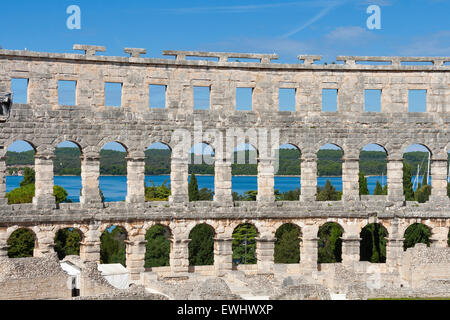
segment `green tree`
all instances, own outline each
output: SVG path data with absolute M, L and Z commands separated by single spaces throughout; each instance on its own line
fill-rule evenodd
M 405 198 L 406 201 L 415 201 L 414 194 L 412 183 L 411 166 L 405 161 L 403 161 L 403 191 Z
M 342 193 L 337 191 L 336 190 L 329 180 L 327 180 L 325 185 L 324 188 L 318 188 L 317 194 L 316 199 L 317 197 L 317 201 L 337 201 L 341 200 Z
M 116 226 L 104 231 L 100 239 L 101 243 L 100 252 L 100 262 L 103 264 L 110 264 L 119 263 L 126 267 L 126 247 L 125 240 L 127 239 L 127 235 L 124 229 L 120 227 Z
M 319 228 L 318 237 L 319 237 L 318 244 L 318 263 L 334 263 L 342 261 L 341 254 L 342 256 L 342 242 L 341 237 L 343 233 L 342 229 L 337 223 L 329 222 L 323 225 Z
M 359 174 L 359 194 L 362 195 L 369 195 L 369 192 L 367 183 L 367 179 L 364 174 L 364 173 L 360 171 Z
M 71 228 L 66 229 L 62 229 L 58 231 L 55 237 L 55 246 L 54 248 L 60 260 L 64 259 L 65 256 L 70 255 L 80 255 L 80 249 L 81 235 L 78 230 Z
M 193 228 L 190 233 L 189 237 L 191 240 L 189 244 L 189 261 L 190 265 L 194 266 L 207 265 L 214 265 L 214 232 L 213 228 L 206 224 L 200 224 Z
M 145 200 L 148 201 L 166 201 L 168 200 L 171 193 L 170 187 L 165 186 L 168 180 L 167 178 L 163 183 L 162 185 L 158 186 L 155 185 L 153 181 L 150 180 L 152 186 L 145 186 Z
M 379 182 L 378 180 L 376 183 L 376 185 L 374 191 L 374 193 L 372 194 L 377 195 L 383 195 L 383 189 L 380 183 Z
M 148 230 L 146 234 L 145 238 L 147 242 L 146 246 L 145 261 L 145 268 L 156 267 L 169 266 L 170 256 L 170 231 L 167 227 L 157 224 Z
M 431 233 L 430 229 L 426 226 L 423 224 L 419 223 L 415 223 L 408 227 L 405 232 L 404 237 L 405 238 L 404 243 L 404 251 L 408 248 L 414 247 L 417 243 L 423 243 L 427 245 L 428 246 L 430 246 L 431 240 L 430 242 Z
M 431 186 L 429 185 L 422 185 L 424 186 L 420 186 L 414 193 L 414 199 L 420 203 L 424 203 L 428 201 L 431 194 Z
M 254 225 L 247 223 L 246 224 L 242 224 L 236 227 L 232 235 L 233 240 L 232 241 L 233 259 L 241 259 L 241 263 L 252 264 L 256 264 L 257 261 L 256 256 L 256 238 L 258 234 L 257 230 Z
M 199 201 L 199 190 L 197 181 L 196 177 L 194 173 L 192 173 L 190 179 L 188 189 L 189 197 L 189 201 Z
M 292 263 L 299 263 L 300 259 L 300 233 L 298 228 L 293 224 L 283 224 L 276 232 L 275 235 L 276 239 L 274 251 L 274 262 L 277 263 L 289 264 Z
M 13 232 L 9 238 L 7 242 L 8 246 L 8 258 L 16 258 L 33 257 L 33 253 L 35 245 L 35 237 L 34 233 L 30 230 L 25 228 L 21 228 Z
M 207 188 L 203 188 L 199 190 L 199 201 L 212 201 L 214 197 L 214 193 L 209 189 Z
M 20 183 L 20 187 L 23 187 L 31 184 L 35 184 L 35 171 L 32 169 L 28 167 L 26 167 L 24 171 L 24 174 L 23 179 Z

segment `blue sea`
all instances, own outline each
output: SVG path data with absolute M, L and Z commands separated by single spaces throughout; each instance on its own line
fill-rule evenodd
M 125 200 L 127 191 L 127 180 L 126 176 L 100 176 L 100 187 L 107 202 L 120 201 Z M 79 202 L 81 186 L 81 176 L 54 176 L 54 184 L 62 187 L 68 191 L 68 198 L 74 202 Z M 232 191 L 241 194 L 250 190 L 257 190 L 257 176 L 232 176 Z M 282 192 L 293 190 L 300 186 L 300 177 L 283 177 L 275 176 L 275 188 Z M 336 189 L 342 191 L 342 177 L 318 177 L 318 186 L 323 187 L 328 179 Z M 214 176 L 197 176 L 198 184 L 199 188 L 206 188 L 214 190 Z M 6 191 L 9 192 L 18 187 L 23 178 L 20 176 L 6 176 Z M 383 187 L 387 181 L 386 176 L 375 176 L 371 177 L 367 177 L 369 193 L 372 194 L 378 180 Z M 151 181 L 156 185 L 160 185 L 166 181 L 168 186 L 170 183 L 170 176 L 146 176 L 146 185 L 151 186 Z M 420 177 L 420 183 L 423 177 Z

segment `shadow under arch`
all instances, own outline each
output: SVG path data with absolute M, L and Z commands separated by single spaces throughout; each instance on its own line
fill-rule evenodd
M 19 228 L 11 233 L 7 241 L 8 249 L 8 258 L 19 258 L 34 257 L 34 250 L 38 247 L 37 238 L 36 234 L 32 230 L 28 228 Z
M 282 264 L 294 264 L 300 262 L 300 251 L 301 233 L 301 229 L 298 225 L 291 223 L 285 223 L 278 228 L 275 233 L 275 238 L 276 238 L 274 250 L 274 262 Z
M 54 249 L 58 256 L 59 260 L 63 260 L 66 256 L 71 255 L 75 255 L 80 256 L 80 245 L 84 238 L 84 236 L 81 230 L 77 228 L 71 227 L 67 227 L 58 230 L 55 235 L 54 241 L 55 245 Z
M 431 240 L 430 240 L 432 233 L 430 228 L 424 224 L 420 223 L 413 223 L 405 230 L 404 237 L 404 251 L 415 246 L 417 243 L 421 243 L 425 244 L 429 247 L 431 244 Z
M 189 266 L 199 266 L 214 265 L 214 243 L 215 231 L 213 227 L 206 223 L 202 223 L 197 225 L 190 231 L 189 236 L 190 241 L 188 246 L 189 248 Z
M 146 242 L 145 263 L 144 268 L 160 267 L 170 266 L 170 260 L 171 240 L 172 234 L 171 230 L 168 226 L 161 224 L 156 224 L 147 230 L 145 237 Z
M 386 228 L 382 224 L 378 223 L 370 223 L 365 226 L 361 231 L 360 236 L 361 239 L 360 244 L 360 261 L 367 261 L 373 263 L 386 263 L 386 255 L 387 241 L 388 233 Z
M 335 222 L 327 222 L 319 227 L 318 235 L 318 263 L 338 263 L 342 262 L 342 242 L 341 238 L 344 232 L 342 226 Z

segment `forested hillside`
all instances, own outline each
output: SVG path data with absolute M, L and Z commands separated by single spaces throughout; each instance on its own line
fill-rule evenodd
M 57 148 L 55 152 L 54 168 L 56 175 L 80 175 L 81 155 L 79 150 L 75 148 Z M 170 174 L 170 161 L 171 151 L 162 149 L 152 149 L 146 151 L 145 170 L 146 175 L 161 175 Z M 318 176 L 338 176 L 342 174 L 342 150 L 319 150 L 318 155 Z M 101 164 L 100 171 L 102 175 L 126 175 L 126 153 L 112 150 L 102 150 L 100 154 L 101 158 Z M 386 175 L 386 153 L 377 151 L 362 151 L 360 157 L 360 170 L 366 175 Z M 300 175 L 300 152 L 295 149 L 281 149 L 279 153 L 279 169 L 276 175 Z M 20 168 L 20 166 L 33 165 L 34 150 L 25 152 L 6 152 L 6 164 L 11 172 L 13 167 Z M 429 153 L 421 152 L 411 152 L 404 155 L 406 162 L 411 165 L 412 175 L 416 174 L 417 166 L 421 164 L 421 175 L 425 172 Z M 232 164 L 232 171 L 234 175 L 257 175 L 257 164 Z M 203 164 L 190 164 L 189 173 L 214 175 L 214 166 Z M 256 159 L 255 152 L 247 151 L 239 151 L 245 154 L 248 163 L 249 157 Z

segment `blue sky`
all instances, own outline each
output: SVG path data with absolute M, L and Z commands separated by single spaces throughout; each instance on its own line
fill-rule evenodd
M 268 53 L 279 53 L 279 63 L 298 63 L 297 54 L 318 54 L 323 56 L 322 62 L 332 63 L 337 55 L 365 55 L 450 56 L 450 0 L 332 0 L 276 1 L 272 0 L 182 1 L 153 1 L 131 0 L 123 1 L 63 0 L 45 1 L 17 0 L 2 2 L 2 28 L 0 32 L 0 45 L 5 49 L 23 49 L 52 52 L 72 52 L 73 43 L 104 45 L 107 49 L 104 55 L 127 56 L 123 51 L 123 47 L 139 47 L 148 49 L 146 57 L 162 58 L 162 50 L 191 50 Z M 66 26 L 67 15 L 66 10 L 69 5 L 78 5 L 81 10 L 81 30 L 69 30 Z M 381 9 L 381 30 L 369 30 L 365 24 L 370 15 L 366 11 L 369 5 L 378 5 Z M 198 100 L 201 107 L 210 103 L 205 98 L 207 94 L 200 92 Z M 367 97 L 372 107 L 378 99 L 375 92 Z M 284 105 L 292 105 L 292 93 L 286 93 Z M 70 83 L 67 89 L 70 93 Z

